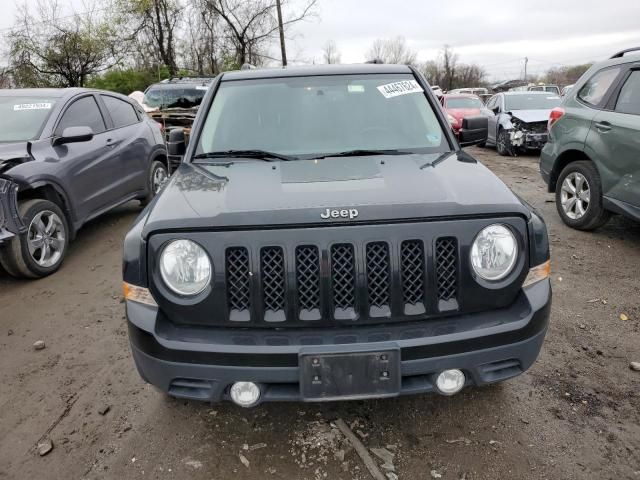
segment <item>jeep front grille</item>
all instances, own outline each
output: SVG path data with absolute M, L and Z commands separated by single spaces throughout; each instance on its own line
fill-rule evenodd
M 266 247 L 261 250 L 261 271 L 263 302 L 266 321 L 284 321 L 285 291 L 285 274 L 284 255 L 281 247 Z
M 424 302 L 424 276 L 425 267 L 423 246 L 423 242 L 418 240 L 411 240 L 402 242 L 401 247 L 401 269 L 404 309 L 406 314 L 415 313 L 424 313 L 425 309 Z
M 451 303 L 456 302 L 458 283 L 458 251 L 456 238 L 451 237 L 439 238 L 436 243 L 435 251 L 436 273 L 438 296 L 441 310 L 447 310 L 457 308 L 457 303 Z
M 355 258 L 352 244 L 338 244 L 331 247 L 331 277 L 333 298 L 333 302 L 336 318 L 355 318 Z
M 227 249 L 226 254 L 226 273 L 227 299 L 230 319 L 237 321 L 250 321 L 249 313 L 251 305 L 250 284 L 250 265 L 248 252 L 246 248 L 237 247 Z
M 436 238 L 434 246 L 432 268 L 426 254 L 427 246 L 423 240 L 412 239 L 398 242 L 374 241 L 359 245 L 351 243 L 335 243 L 325 248 L 306 244 L 294 246 L 289 260 L 288 247 L 265 246 L 256 250 L 257 261 L 252 265 L 251 251 L 244 247 L 230 247 L 226 249 L 225 277 L 228 318 L 232 321 L 307 323 L 322 320 L 348 322 L 366 318 L 374 320 L 395 316 L 409 319 L 428 312 L 429 304 L 436 305 L 435 313 L 456 309 L 458 292 L 458 244 L 455 237 Z M 400 272 L 394 280 L 393 271 Z

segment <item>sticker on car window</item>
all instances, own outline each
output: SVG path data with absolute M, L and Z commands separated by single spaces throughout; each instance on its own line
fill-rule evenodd
M 13 111 L 36 110 L 48 110 L 52 108 L 52 103 L 44 102 L 38 103 L 17 104 L 13 106 Z
M 208 90 L 208 86 L 196 86 L 195 89 L 198 90 L 206 90 L 204 91 Z
M 386 99 L 391 98 L 403 95 L 414 93 L 419 93 L 424 91 L 420 86 L 415 80 L 408 80 L 404 81 L 395 82 L 379 86 L 377 88 Z
M 364 85 L 359 85 L 349 84 L 348 87 L 348 92 L 351 93 L 361 93 L 365 92 L 365 88 Z

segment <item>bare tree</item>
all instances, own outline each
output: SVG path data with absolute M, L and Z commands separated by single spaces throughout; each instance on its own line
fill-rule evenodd
M 473 64 L 465 64 L 459 63 L 457 55 L 450 47 L 445 45 L 443 49 L 435 60 L 428 61 L 421 65 L 420 69 L 431 85 L 440 85 L 444 90 L 466 87 L 476 87 L 485 84 L 486 72 L 480 66 Z
M 97 14 L 98 10 L 92 7 L 86 13 L 62 16 L 60 7 L 55 0 L 38 0 L 35 6 L 35 14 L 25 4 L 20 8 L 16 24 L 7 36 L 9 51 L 10 70 L 15 83 L 21 86 L 84 86 L 89 76 L 104 71 L 120 62 L 125 50 L 111 19 Z
M 123 18 L 127 18 L 130 24 L 129 28 L 140 43 L 145 44 L 155 51 L 155 57 L 166 66 L 172 76 L 178 72 L 176 50 L 177 36 L 183 8 L 179 0 L 118 0 L 118 8 Z
M 267 56 L 264 52 L 266 44 L 279 32 L 275 0 L 206 0 L 210 9 L 218 15 L 225 24 L 228 37 L 235 49 L 235 60 L 238 66 L 246 63 L 261 64 Z M 287 2 L 281 1 L 283 12 L 282 26 L 285 30 L 292 25 L 305 19 L 314 14 L 314 9 L 317 0 L 308 0 L 295 12 L 292 8 L 288 17 L 285 13 Z
M 336 43 L 332 40 L 328 40 L 323 47 L 323 59 L 326 64 L 339 64 L 341 61 L 341 55 L 337 48 Z
M 408 46 L 404 37 L 399 36 L 391 39 L 376 39 L 366 54 L 368 60 L 378 60 L 390 64 L 415 64 L 417 57 L 417 53 Z

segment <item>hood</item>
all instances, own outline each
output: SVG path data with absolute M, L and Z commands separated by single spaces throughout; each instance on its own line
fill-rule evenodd
M 267 162 L 247 160 L 231 160 L 210 165 L 183 163 L 172 177 L 149 211 L 143 235 L 158 230 L 259 227 L 270 225 L 319 225 L 401 219 L 437 218 L 462 215 L 513 214 L 529 215 L 529 211 L 493 173 L 464 152 L 451 152 L 446 154 L 356 157 L 284 162 Z M 322 219 L 327 210 L 357 209 L 357 216 Z
M 548 121 L 550 115 L 551 109 L 537 109 L 533 110 L 514 110 L 510 111 L 511 116 L 518 119 L 523 122 L 527 123 L 538 122 L 544 122 Z
M 30 157 L 28 147 L 28 142 L 18 142 L 14 143 L 0 143 L 0 173 L 7 168 L 7 164 L 12 163 L 21 163 Z
M 481 115 L 482 112 L 480 108 L 447 108 L 446 110 L 450 115 L 459 120 L 471 116 L 476 116 Z

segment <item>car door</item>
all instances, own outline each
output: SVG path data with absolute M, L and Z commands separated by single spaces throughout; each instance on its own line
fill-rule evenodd
M 75 98 L 65 107 L 54 129 L 54 137 L 60 137 L 67 127 L 87 126 L 91 128 L 94 135 L 92 139 L 86 142 L 70 143 L 52 146 L 53 156 L 63 164 L 62 173 L 64 177 L 65 187 L 72 197 L 75 205 L 77 218 L 81 222 L 93 216 L 107 205 L 113 203 L 118 196 L 116 185 L 118 183 L 113 174 L 115 170 L 117 160 L 114 156 L 111 136 L 107 130 L 107 124 L 100 110 L 93 94 L 87 94 Z
M 148 143 L 143 132 L 146 127 L 137 113 L 133 105 L 126 101 L 115 96 L 107 94 L 100 94 L 99 97 L 106 112 L 111 121 L 111 128 L 110 133 L 114 143 L 113 148 L 114 152 L 117 156 L 117 174 L 121 183 L 120 188 L 122 197 L 129 196 L 145 189 L 148 181 Z
M 493 97 L 487 102 L 487 108 L 492 111 L 493 115 L 488 118 L 488 130 L 487 141 L 491 144 L 495 144 L 497 136 L 497 127 L 499 118 L 499 114 L 495 114 L 495 109 L 499 108 L 501 95 L 499 93 Z
M 597 113 L 587 140 L 590 147 L 595 150 L 601 167 L 600 172 L 603 185 L 603 194 L 609 197 L 640 208 L 640 63 L 630 69 L 612 94 L 605 108 Z

